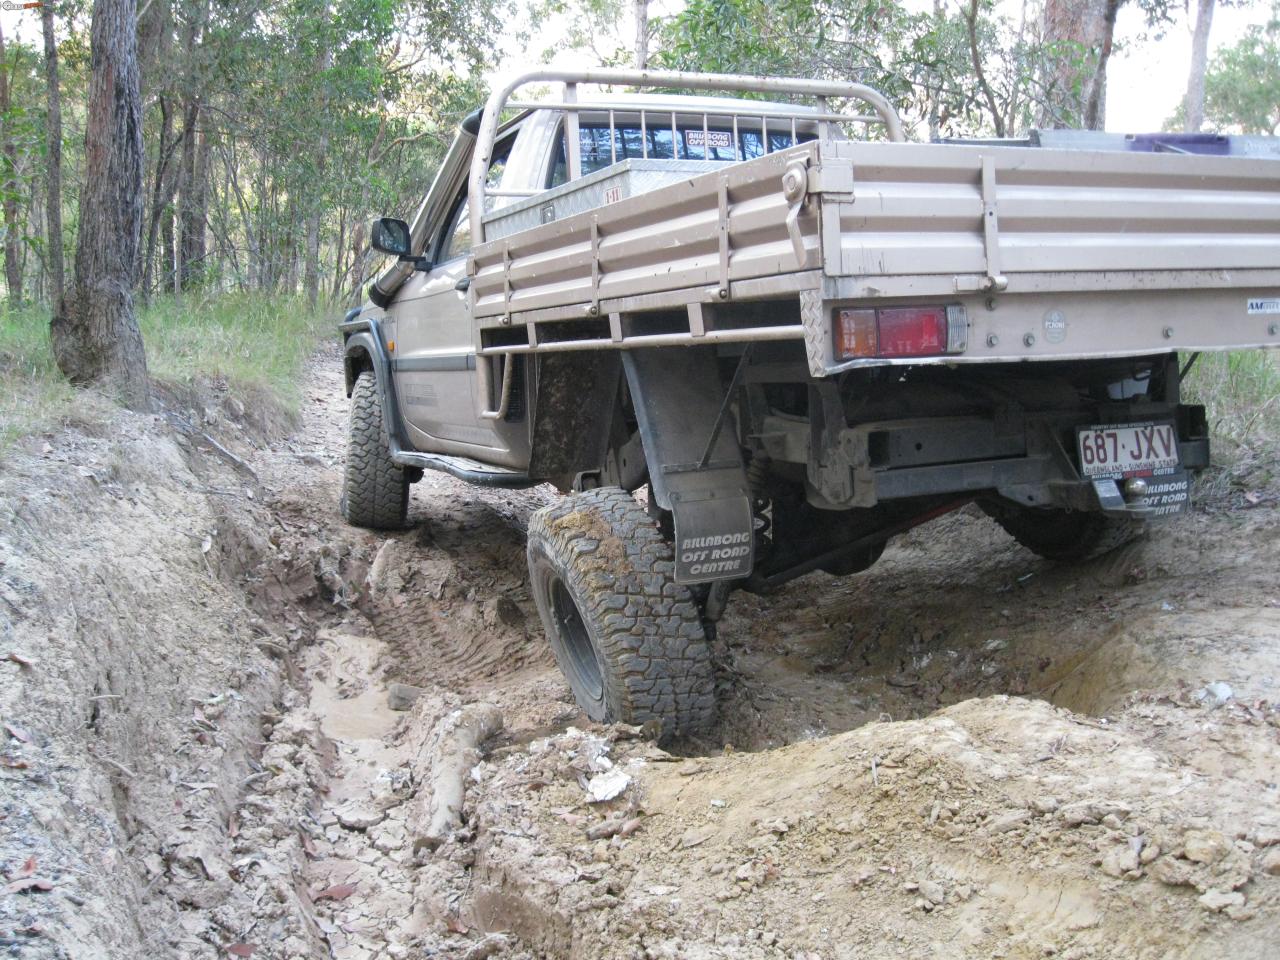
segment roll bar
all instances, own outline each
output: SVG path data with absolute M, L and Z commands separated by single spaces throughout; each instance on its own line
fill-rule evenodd
M 862 84 L 794 78 L 754 77 L 741 75 L 605 68 L 582 70 L 541 69 L 516 75 L 494 90 L 485 105 L 472 158 L 469 179 L 469 213 L 473 243 L 484 243 L 484 217 L 487 176 L 502 111 L 517 88 L 532 83 L 561 82 L 565 84 L 565 106 L 577 101 L 577 84 L 617 84 L 635 87 L 667 88 L 807 95 L 824 99 L 832 97 L 860 100 L 876 113 L 875 118 L 849 117 L 850 120 L 878 120 L 885 127 L 890 141 L 905 141 L 901 122 L 895 110 L 881 93 Z M 576 155 L 571 143 L 567 159 L 576 173 Z M 570 112 L 576 122 L 576 112 Z

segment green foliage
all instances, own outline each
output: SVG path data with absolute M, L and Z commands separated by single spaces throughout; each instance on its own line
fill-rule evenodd
M 304 298 L 271 296 L 253 292 L 224 294 L 178 300 L 168 297 L 156 300 L 139 317 L 152 377 L 184 384 L 200 379 L 222 379 L 234 384 L 267 389 L 287 406 L 297 406 L 301 368 L 324 337 L 336 335 L 332 310 L 309 308 Z
M 40 59 L 34 49 L 27 45 L 10 41 L 5 43 L 5 61 L 0 66 L 8 75 L 10 103 L 7 110 L 0 113 L 0 141 L 11 146 L 11 150 L 0 151 L 0 203 L 17 203 L 18 219 L 14 229 L 19 231 L 21 245 L 39 255 L 44 241 L 26 231 L 29 214 L 27 207 L 28 199 L 43 170 L 43 158 L 45 153 L 43 115 L 43 80 L 39 73 Z M 0 224 L 0 234 L 6 228 Z
M 1205 113 L 1208 121 L 1222 130 L 1238 130 L 1245 134 L 1280 135 L 1280 4 L 1273 6 L 1268 23 L 1251 26 L 1245 36 L 1235 44 L 1222 50 L 1213 58 L 1205 78 Z
M 1081 56 L 1073 46 L 1042 47 L 1031 25 L 1005 16 L 988 0 L 974 8 L 974 40 L 991 96 L 977 84 L 966 9 L 946 4 L 929 11 L 899 0 L 864 0 L 850 4 L 821 0 L 691 0 L 682 12 L 660 23 L 654 64 L 676 69 L 811 76 L 865 83 L 882 91 L 899 109 L 908 128 L 929 136 L 954 136 L 1024 131 L 1032 125 L 1044 98 L 1035 82 L 1046 64 Z
M 309 308 L 304 298 L 231 293 L 204 297 L 162 298 L 140 312 L 139 322 L 143 333 L 150 372 L 157 379 L 183 385 L 201 381 L 223 381 L 236 387 L 266 390 L 286 409 L 297 409 L 304 364 L 324 338 L 336 335 L 332 310 Z M 74 409 L 80 393 L 68 385 L 58 371 L 49 346 L 47 311 L 30 305 L 17 311 L 0 307 L 0 454 L 17 437 L 54 427 Z
M 1253 350 L 1201 355 L 1184 383 L 1184 400 L 1204 404 L 1208 410 L 1213 435 L 1232 444 L 1249 444 L 1272 439 L 1280 434 L 1280 356 L 1271 351 Z
M 563 49 L 587 51 L 600 65 L 629 67 L 634 65 L 634 51 L 626 46 L 619 46 L 611 40 L 615 27 L 627 22 L 632 16 L 632 5 L 625 0 L 529 0 L 527 7 L 534 33 L 550 22 L 563 23 L 563 33 L 552 47 L 539 52 L 544 63 L 551 60 L 557 51 Z
M 1183 384 L 1183 401 L 1203 404 L 1206 408 L 1212 442 L 1213 467 L 1197 483 L 1200 498 L 1209 501 L 1221 499 L 1231 491 L 1248 493 L 1272 488 L 1280 474 L 1280 446 L 1275 442 L 1280 433 L 1280 356 L 1274 351 L 1254 351 L 1204 354 L 1199 358 Z
M 0 305 L 0 455 L 15 438 L 38 429 L 53 421 L 72 395 L 72 389 L 62 378 L 54 363 L 48 340 L 48 316 L 42 309 L 29 306 L 14 310 Z

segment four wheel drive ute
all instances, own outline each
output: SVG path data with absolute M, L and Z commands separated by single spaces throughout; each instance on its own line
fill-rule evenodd
M 528 529 L 529 585 L 549 640 L 579 703 L 594 720 L 657 721 L 672 735 L 709 725 L 715 710 L 708 642 L 733 590 L 767 592 L 813 570 L 844 577 L 872 566 L 893 535 L 974 501 L 1030 550 L 1059 561 L 1082 560 L 1122 544 L 1146 523 L 1187 509 L 1191 474 L 1209 463 L 1205 410 L 1181 400 L 1182 379 L 1200 351 L 1280 346 L 1280 165 L 1274 140 L 1221 138 L 1231 156 L 1195 156 L 1192 145 L 1108 135 L 1041 135 L 1017 142 L 908 143 L 892 106 L 866 86 L 805 80 L 594 70 L 530 72 L 500 87 L 462 126 L 413 221 L 377 220 L 372 243 L 396 258 L 342 324 L 352 414 L 343 508 L 350 523 L 392 530 L 406 521 L 409 485 L 430 469 L 493 487 L 553 483 L 567 495 L 534 515 Z M 551 98 L 530 104 L 516 95 L 527 84 L 557 84 Z M 588 93 L 605 85 L 684 93 Z

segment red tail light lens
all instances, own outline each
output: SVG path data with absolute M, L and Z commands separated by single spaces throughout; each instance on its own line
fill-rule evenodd
M 840 309 L 836 312 L 835 341 L 837 360 L 865 358 L 912 358 L 962 353 L 965 349 L 967 340 L 967 318 L 963 305 L 945 305 L 941 306 Z

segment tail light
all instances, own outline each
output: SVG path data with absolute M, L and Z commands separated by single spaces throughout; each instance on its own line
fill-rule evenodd
M 838 309 L 835 318 L 835 348 L 837 360 L 868 358 L 913 358 L 963 353 L 967 345 L 967 316 L 964 306 L 956 304 L 939 306 Z

